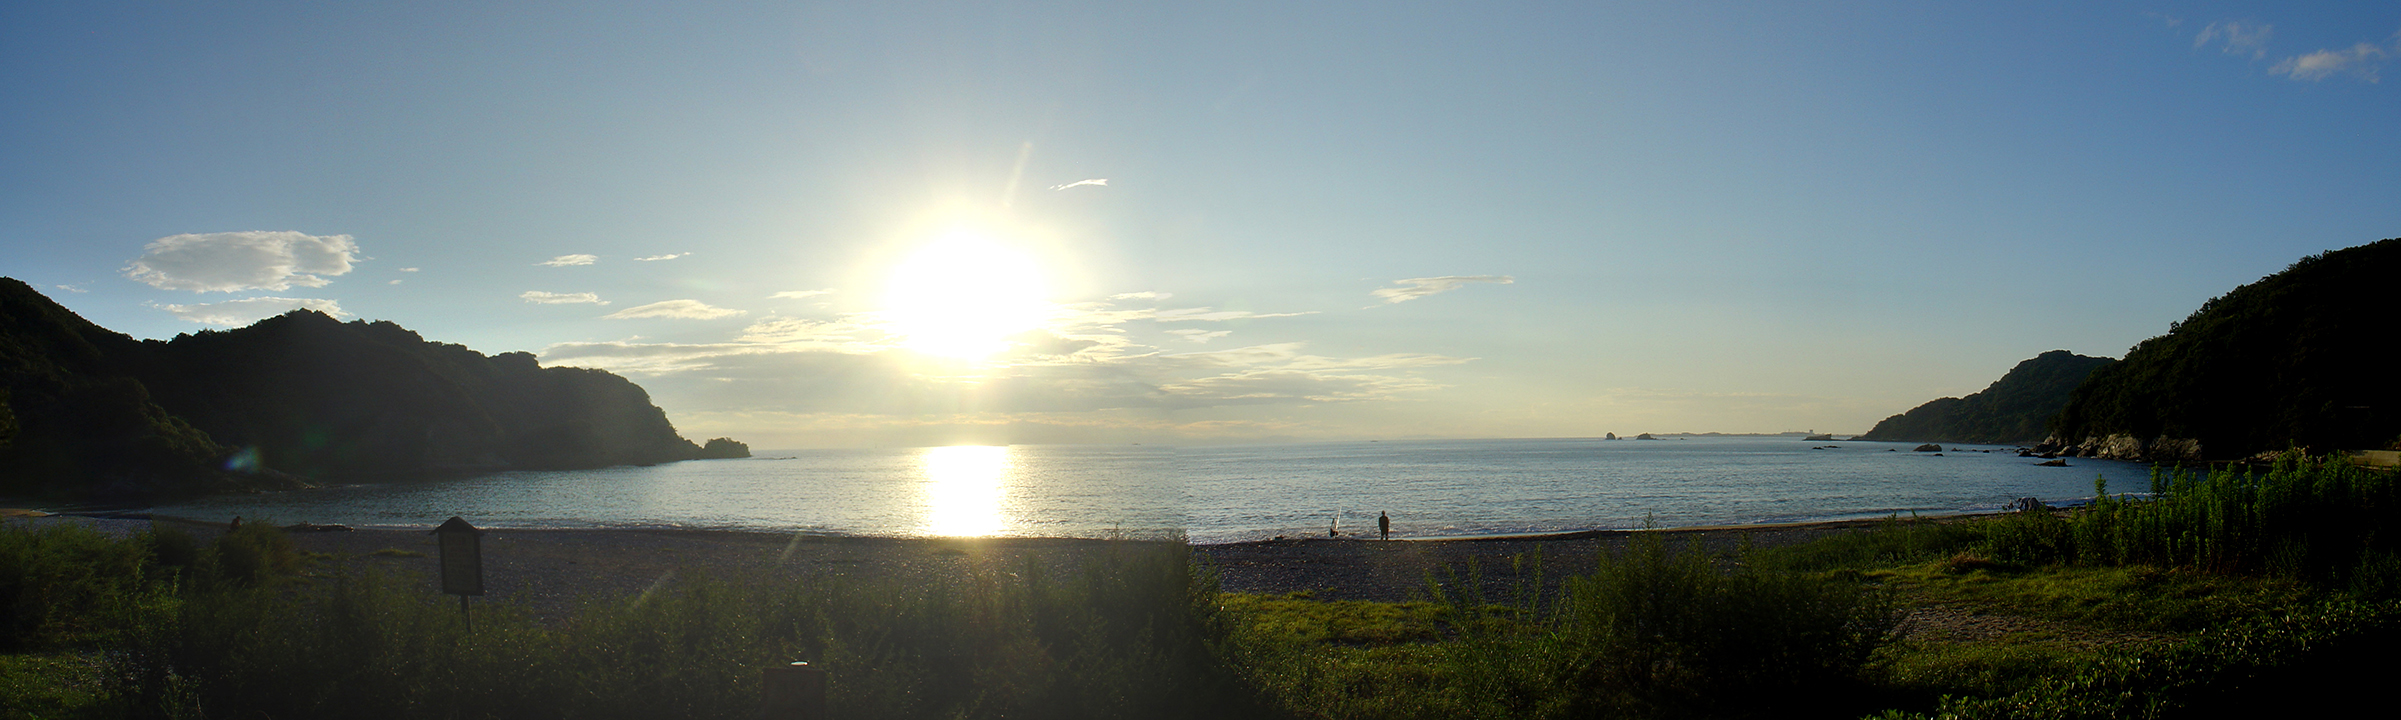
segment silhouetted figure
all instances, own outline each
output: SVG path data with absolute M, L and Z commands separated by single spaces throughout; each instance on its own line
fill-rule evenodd
M 1390 527 L 1391 523 L 1387 514 L 1380 511 L 1378 524 L 1382 540 L 1388 541 L 1390 534 Z
M 228 532 L 237 531 L 241 528 L 242 521 L 241 517 L 237 515 L 231 521 L 229 525 Z

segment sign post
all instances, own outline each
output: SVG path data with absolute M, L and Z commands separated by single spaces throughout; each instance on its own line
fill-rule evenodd
M 468 597 L 484 594 L 480 557 L 480 531 L 459 516 L 453 516 L 430 533 L 437 536 L 440 556 L 440 576 L 443 593 L 459 596 L 463 618 L 468 631 L 472 633 L 472 621 L 468 609 Z

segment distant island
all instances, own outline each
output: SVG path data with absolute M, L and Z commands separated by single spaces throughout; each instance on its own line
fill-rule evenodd
M 180 335 L 171 341 L 137 340 L 92 324 L 16 279 L 0 278 L 0 495 L 127 501 L 163 499 L 224 490 L 297 487 L 325 481 L 379 480 L 515 469 L 576 469 L 750 455 L 746 445 L 723 437 L 701 446 L 681 437 L 638 385 L 600 369 L 542 367 L 532 355 L 518 351 L 488 357 L 463 346 L 431 342 L 392 322 L 340 321 L 315 311 L 298 310 L 242 328 Z
M 2116 361 L 2110 358 L 2083 356 L 2063 350 L 2053 350 L 2021 362 L 1982 391 L 1959 398 L 1939 398 L 1883 420 L 1867 433 L 1853 439 L 1875 441 L 1997 444 L 2036 443 L 2048 435 L 2048 424 L 2068 402 L 2070 394 L 2093 372 Z

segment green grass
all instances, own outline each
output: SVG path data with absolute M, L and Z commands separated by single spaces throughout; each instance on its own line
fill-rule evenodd
M 2106 629 L 2137 632 L 2182 633 L 2310 602 L 2325 594 L 2289 580 L 2204 573 L 2184 569 L 2137 566 L 2098 567 L 2058 566 L 2024 569 L 1979 564 L 1965 570 L 1946 560 L 1866 573 L 1869 579 L 1892 584 L 1924 601 L 1963 604 L 1973 608 Z
M 1031 563 L 908 582 L 827 576 L 806 578 L 715 577 L 686 573 L 632 598 L 594 598 L 570 618 L 539 621 L 509 603 L 477 603 L 473 633 L 462 624 L 454 599 L 376 574 L 348 574 L 303 553 L 265 522 L 205 543 L 167 530 L 120 541 L 76 528 L 0 532 L 0 620 L 15 630 L 0 663 L 0 717 L 673 718 L 755 714 L 762 669 L 800 659 L 827 669 L 833 714 L 861 718 L 1131 717 L 1466 718 L 1861 716 L 1994 717 L 2136 717 L 2238 707 L 2269 715 L 2374 690 L 2396 667 L 2381 649 L 2401 637 L 2401 610 L 2376 578 L 2401 574 L 2376 526 L 2300 523 L 2292 513 L 2340 501 L 2361 521 L 2381 517 L 2390 480 L 2293 462 L 2267 474 L 2164 477 L 2157 500 L 2105 502 L 2081 513 L 2016 513 L 1984 519 L 1900 520 L 1802 545 L 1717 557 L 1646 534 L 1544 597 L 1540 573 L 1502 598 L 1477 597 L 1478 571 L 1427 579 L 1425 602 L 1382 603 L 1225 594 L 1181 542 L 1115 542 L 1083 568 L 1055 574 Z M 1928 605 L 2006 620 L 1944 633 L 1897 634 L 1903 608 Z M 2266 691 L 2280 685 L 2311 688 L 2306 698 Z
M 44 718 L 104 717 L 123 712 L 114 705 L 106 662 L 98 655 L 83 653 L 29 653 L 0 656 L 0 720 L 30 720 Z

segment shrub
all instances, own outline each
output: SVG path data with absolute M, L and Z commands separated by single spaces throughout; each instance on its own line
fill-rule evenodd
M 1890 639 L 1900 617 L 1892 599 L 1880 590 L 1839 578 L 1738 568 L 1724 572 L 1696 548 L 1673 553 L 1656 536 L 1644 535 L 1616 555 L 1604 555 L 1594 575 L 1570 580 L 1567 603 L 1561 608 L 1560 632 L 1580 657 L 1571 682 L 1583 688 L 1580 713 L 1676 716 L 1740 713 L 1774 707 L 1786 712 L 1821 705 L 1858 683 L 1857 673 L 1873 651 Z
M 142 608 L 156 603 L 165 592 L 146 571 L 147 553 L 137 544 L 119 541 L 80 525 L 58 524 L 35 530 L 12 528 L 0 532 L 0 651 L 17 651 L 99 643 L 115 637 Z

